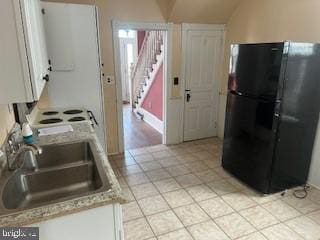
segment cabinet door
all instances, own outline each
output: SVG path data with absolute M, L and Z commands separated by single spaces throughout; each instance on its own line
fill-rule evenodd
M 43 21 L 40 4 L 40 0 L 20 0 L 21 2 L 25 33 L 25 37 L 27 48 L 27 52 L 28 56 L 31 79 L 32 88 L 34 100 L 38 100 L 39 99 L 46 82 L 44 78 L 48 73 L 49 69 L 48 60 L 44 34 Z
M 122 232 L 122 226 L 116 225 L 118 224 L 115 220 L 116 215 L 121 214 L 119 204 L 113 204 L 91 209 L 68 215 L 51 219 L 30 225 L 26 227 L 39 227 L 40 240 L 70 240 L 74 239 L 79 240 L 87 240 L 91 239 L 98 240 L 120 240 L 124 239 Z

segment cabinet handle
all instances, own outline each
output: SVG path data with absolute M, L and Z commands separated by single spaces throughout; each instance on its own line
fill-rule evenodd
M 43 81 L 44 79 L 47 83 L 49 80 L 49 74 L 47 74 L 43 77 Z

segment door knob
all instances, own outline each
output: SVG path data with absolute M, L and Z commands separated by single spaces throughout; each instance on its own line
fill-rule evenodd
M 49 80 L 49 74 L 47 74 L 43 77 L 43 81 L 44 79 L 47 83 Z
M 186 101 L 189 102 L 191 98 L 191 93 L 190 95 L 191 90 L 187 89 L 185 90 L 186 94 Z
M 188 102 L 189 102 L 191 98 L 191 97 L 190 93 L 187 93 L 187 99 L 186 97 L 187 101 Z

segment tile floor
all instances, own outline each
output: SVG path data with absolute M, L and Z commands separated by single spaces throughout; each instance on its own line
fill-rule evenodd
M 190 142 L 172 146 L 159 145 L 127 151 L 124 155 L 111 156 L 110 161 L 128 202 L 123 205 L 123 216 L 125 236 L 125 240 L 228 240 L 232 239 L 247 240 L 320 240 L 320 191 L 311 189 L 307 198 L 302 200 L 292 197 L 292 190 L 283 197 L 279 194 L 267 196 L 262 196 L 242 184 L 223 170 L 220 165 L 221 142 L 217 139 L 213 138 L 199 141 Z

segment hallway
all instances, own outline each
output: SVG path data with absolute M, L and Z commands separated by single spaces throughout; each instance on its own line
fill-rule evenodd
M 143 121 L 139 120 L 131 110 L 130 104 L 125 104 L 127 105 L 123 105 L 123 114 L 124 136 L 124 142 L 125 150 L 155 145 L 162 144 L 162 136 L 159 132 L 154 129 L 149 125 Z

